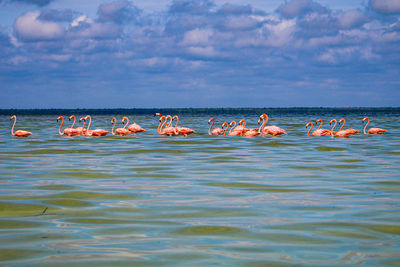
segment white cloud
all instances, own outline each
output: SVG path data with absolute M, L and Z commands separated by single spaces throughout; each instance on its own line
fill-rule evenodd
M 14 31 L 18 38 L 25 41 L 33 41 L 54 40 L 62 38 L 64 31 L 63 27 L 57 23 L 48 21 L 43 21 L 39 19 L 40 11 L 34 11 L 32 12 L 28 12 L 17 18 L 14 24 Z
M 395 14 L 400 13 L 400 1 L 398 0 L 371 0 L 370 3 L 371 8 L 375 11 L 380 13 L 387 14 Z
M 211 46 L 203 47 L 191 46 L 193 47 L 188 47 L 187 50 L 189 53 L 195 56 L 206 57 L 213 57 L 217 55 L 217 53 L 213 47 Z
M 209 45 L 210 41 L 210 39 L 212 36 L 214 32 L 212 29 L 195 29 L 185 33 L 183 38 L 182 45 L 194 46 L 203 45 L 201 46 L 208 45 Z

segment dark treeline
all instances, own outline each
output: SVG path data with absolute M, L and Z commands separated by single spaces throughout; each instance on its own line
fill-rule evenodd
M 126 108 L 104 109 L 0 109 L 0 115 L 62 115 L 79 114 L 84 115 L 88 114 L 93 115 L 152 115 L 158 112 L 162 114 L 195 115 L 239 115 L 243 114 L 250 115 L 258 115 L 264 113 L 271 115 L 354 115 L 383 115 L 400 116 L 400 107 L 387 107 L 371 108 L 367 107 L 347 108 L 303 107 L 292 107 L 290 108 L 157 108 L 134 108 L 130 109 Z

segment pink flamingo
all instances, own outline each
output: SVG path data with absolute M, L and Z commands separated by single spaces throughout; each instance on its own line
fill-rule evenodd
M 69 120 L 74 119 L 73 123 L 71 127 L 72 128 L 73 128 L 78 131 L 78 134 L 82 134 L 83 127 L 79 127 L 75 128 L 74 127 L 76 120 L 76 119 L 75 115 L 71 115 L 69 118 Z
M 14 127 L 16 123 L 17 119 L 15 115 L 14 115 L 10 117 L 10 120 L 15 119 L 15 120 L 11 129 L 11 132 L 12 136 L 23 137 L 27 137 L 31 135 L 32 133 L 32 132 L 21 130 L 16 130 L 14 134 Z
M 332 135 L 334 135 L 338 132 L 333 130 L 335 129 L 333 128 L 335 128 L 337 124 L 337 120 L 335 119 L 331 119 L 330 124 L 331 125 L 334 121 L 335 123 L 330 131 L 331 136 Z
M 250 129 L 246 128 L 246 123 L 244 119 L 243 119 L 239 122 L 243 127 L 243 131 L 241 132 L 241 136 L 250 137 L 254 137 L 260 135 L 260 132 L 258 132 L 258 128 L 254 129 Z
M 284 130 L 279 127 L 275 126 L 271 126 L 265 127 L 268 121 L 268 115 L 264 113 L 261 115 L 260 116 L 258 122 L 259 124 L 262 120 L 263 122 L 260 128 L 259 129 L 260 133 L 264 134 L 265 135 L 272 134 L 270 135 L 275 136 L 283 134 L 287 134 L 285 130 Z
M 162 116 L 160 118 L 160 124 L 157 131 L 160 135 L 167 135 L 169 136 L 178 135 L 177 129 L 174 127 L 166 127 L 164 130 L 163 128 L 166 123 L 168 119 L 173 118 L 169 115 L 166 116 L 168 117 Z
M 69 136 L 73 136 L 81 134 L 80 133 L 80 131 L 75 129 L 71 127 L 72 128 L 65 128 L 62 132 L 61 129 L 64 122 L 64 118 L 63 116 L 59 116 L 57 119 L 57 123 L 61 118 L 61 124 L 59 128 L 59 133 L 60 135 L 64 135 L 64 134 Z
M 132 124 L 128 126 L 128 130 L 132 132 L 132 133 L 145 132 L 146 130 L 144 129 L 139 125 L 135 123 Z M 128 118 L 124 117 L 127 119 L 128 119 L 128 123 L 129 123 L 129 119 Z
M 315 130 L 312 134 L 312 136 L 321 136 L 328 135 L 323 131 L 328 131 L 328 133 L 329 135 L 331 131 L 329 130 L 324 130 L 319 129 Z M 307 134 L 307 136 L 310 136 L 310 132 L 311 132 L 313 128 L 313 124 L 312 122 L 308 122 L 306 125 L 306 129 L 307 128 L 310 126 L 311 126 Z
M 366 128 L 370 122 L 369 118 L 367 117 L 366 116 L 363 120 L 363 123 L 366 119 L 367 121 L 367 122 L 365 126 L 363 131 L 365 136 L 365 134 L 368 134 L 366 133 L 371 134 L 381 134 L 385 132 L 389 132 L 385 129 L 379 128 L 370 128 L 367 133 L 366 132 Z
M 87 129 L 85 130 L 83 125 L 82 135 L 89 136 L 104 136 L 111 132 L 108 131 L 103 129 L 101 129 L 89 130 L 91 123 L 91 116 L 89 115 L 85 116 L 87 117 L 83 117 L 79 120 L 84 120 L 86 122 L 87 119 L 89 119 L 89 123 Z
M 133 133 L 128 130 L 124 128 L 117 128 L 114 133 L 114 129 L 117 121 L 115 117 L 113 117 L 111 121 L 111 123 L 114 123 L 113 127 L 111 133 L 112 131 L 112 135 L 118 135 L 123 136 L 128 135 Z M 125 121 L 123 118 L 122 123 L 126 122 Z M 125 126 L 126 128 L 126 125 Z
M 316 124 L 320 123 L 320 124 L 317 130 L 315 130 L 312 134 L 312 136 L 321 136 L 330 135 L 330 133 L 331 131 L 327 129 L 321 129 L 321 127 L 323 123 L 322 119 L 318 119 L 316 122 Z
M 361 131 L 350 128 L 345 130 L 343 130 L 348 132 L 351 134 L 349 135 L 354 135 L 360 133 L 361 133 Z M 339 121 L 339 123 L 340 125 L 342 121 L 343 123 L 341 127 L 340 130 L 341 132 L 345 124 L 345 120 L 346 119 L 342 118 Z
M 188 134 L 196 133 L 196 131 L 190 128 L 186 127 L 178 127 L 179 122 L 179 118 L 176 114 L 173 118 L 173 121 L 175 118 L 177 122 L 176 123 L 175 128 L 176 128 L 178 133 L 181 134 L 183 134 L 185 136 L 190 135 Z
M 214 118 L 210 118 L 208 122 L 209 125 L 211 123 L 209 130 L 209 135 L 223 135 L 224 132 L 222 128 L 215 128 L 211 131 L 212 128 L 214 124 Z
M 240 130 L 236 130 L 236 121 L 230 121 L 232 122 L 228 125 L 232 128 L 229 131 L 228 137 L 229 136 L 239 136 L 241 135 L 241 131 Z
M 222 127 L 222 128 L 224 132 L 223 136 L 226 136 L 227 131 L 229 127 L 229 124 L 226 122 L 224 122 L 221 127 Z M 225 127 L 226 125 L 226 129 Z

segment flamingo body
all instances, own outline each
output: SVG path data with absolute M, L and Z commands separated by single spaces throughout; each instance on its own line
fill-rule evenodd
M 135 123 L 132 124 L 128 126 L 128 130 L 134 133 L 143 132 L 147 131 L 139 125 Z
M 319 129 L 315 130 L 312 134 L 312 136 L 323 136 L 330 135 L 331 133 L 331 131 L 327 129 Z

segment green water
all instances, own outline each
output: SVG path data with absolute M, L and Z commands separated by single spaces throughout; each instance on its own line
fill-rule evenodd
M 371 126 L 386 128 L 390 134 L 375 136 L 358 135 L 351 138 L 306 137 L 305 122 L 322 118 L 326 124 L 333 116 L 317 115 L 271 116 L 270 122 L 283 128 L 288 132 L 288 136 L 247 138 L 208 136 L 208 115 L 181 115 L 180 125 L 195 129 L 199 133 L 186 137 L 161 137 L 156 133 L 157 119 L 149 115 L 134 116 L 135 121 L 148 131 L 133 137 L 67 137 L 58 135 L 56 116 L 19 116 L 16 128 L 32 131 L 33 135 L 27 138 L 11 137 L 9 116 L 0 116 L 0 265 L 23 266 L 69 266 L 74 263 L 83 266 L 128 266 L 359 266 L 400 266 L 400 125 L 398 116 L 383 115 L 371 116 Z M 244 114 L 243 116 L 223 115 L 213 116 L 219 125 L 224 121 L 245 118 L 250 128 L 256 128 L 258 116 Z M 111 129 L 111 115 L 95 115 L 92 128 Z M 362 115 L 346 116 L 346 126 L 362 130 Z

